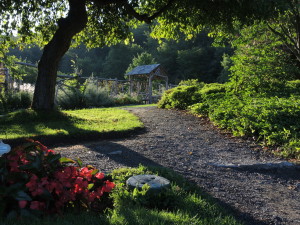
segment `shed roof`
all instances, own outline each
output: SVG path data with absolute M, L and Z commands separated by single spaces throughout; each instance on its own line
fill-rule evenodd
M 148 74 L 152 72 L 154 70 L 160 66 L 160 64 L 153 64 L 149 65 L 143 65 L 135 67 L 132 71 L 129 72 L 125 75 L 137 75 Z

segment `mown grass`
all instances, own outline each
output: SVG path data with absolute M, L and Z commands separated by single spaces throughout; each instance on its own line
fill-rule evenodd
M 41 219 L 31 220 L 3 220 L 1 224 L 10 225 L 78 225 L 88 224 L 94 225 L 98 224 L 119 225 L 169 225 L 180 224 L 184 225 L 188 224 L 203 225 L 234 225 L 241 224 L 227 211 L 222 208 L 210 197 L 203 193 L 199 187 L 185 180 L 179 175 L 169 170 L 162 168 L 148 168 L 141 166 L 137 168 L 124 168 L 113 171 L 111 175 L 116 185 L 111 196 L 113 199 L 114 207 L 108 210 L 103 214 L 97 214 L 92 212 L 76 214 L 69 213 L 64 216 L 48 217 Z M 172 182 L 170 189 L 164 192 L 159 198 L 155 197 L 155 199 L 144 197 L 148 195 L 137 195 L 136 191 L 128 189 L 125 183 L 130 176 L 140 174 L 156 174 L 164 177 L 168 179 Z
M 134 130 L 134 129 L 143 127 L 143 125 L 136 116 L 124 110 L 116 108 L 95 108 L 93 109 L 69 110 L 49 112 L 39 112 L 31 110 L 22 110 L 8 114 L 4 116 L 0 117 L 0 139 L 11 139 L 9 140 L 24 138 L 36 138 L 41 136 L 62 137 L 81 137 L 90 135 L 95 136 L 105 133 L 114 132 L 125 132 Z

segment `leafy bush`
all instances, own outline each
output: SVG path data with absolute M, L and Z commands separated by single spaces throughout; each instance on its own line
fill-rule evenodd
M 202 102 L 204 97 L 205 98 L 207 94 L 225 92 L 227 87 L 223 84 L 211 83 L 213 84 L 206 84 L 200 83 L 196 85 L 195 80 L 191 80 L 191 82 L 195 84 L 191 86 L 179 86 L 175 88 L 165 91 L 161 99 L 158 103 L 158 107 L 163 108 L 169 108 L 186 109 L 191 105 Z M 189 80 L 188 83 L 190 83 Z M 181 83 L 184 84 L 184 82 Z
M 108 91 L 104 88 L 98 87 L 91 83 L 87 83 L 82 90 L 75 88 L 69 88 L 63 91 L 59 91 L 59 94 L 57 100 L 57 104 L 63 109 L 77 109 L 97 107 L 104 107 L 118 105 L 136 104 L 140 104 L 141 100 L 139 96 L 135 95 L 123 94 L 119 94 L 115 96 L 110 96 Z
M 79 109 L 86 108 L 86 102 L 84 96 L 84 94 L 79 89 L 73 88 L 69 88 L 62 91 L 59 91 L 56 101 L 57 105 L 63 109 Z
M 181 82 L 177 85 L 180 86 L 196 86 L 203 87 L 205 83 L 203 82 L 199 82 L 199 80 L 197 79 L 187 79 L 189 80 L 185 80 L 179 81 Z
M 168 108 L 185 109 L 190 105 L 194 104 L 200 101 L 201 100 L 201 96 L 198 91 L 199 91 L 199 87 L 197 86 L 179 86 L 164 92 L 164 93 L 161 99 L 158 103 L 158 107 L 163 108 Z
M 125 105 L 134 104 L 138 104 L 142 103 L 142 102 L 141 98 L 137 95 L 122 94 L 118 94 L 118 95 L 114 97 L 114 103 L 117 105 Z
M 217 125 L 222 128 L 225 128 L 233 132 L 234 135 L 239 136 L 250 135 L 256 137 L 264 146 L 284 146 L 282 151 L 280 154 L 287 157 L 292 157 L 300 159 L 300 150 L 299 152 L 300 142 L 300 98 L 293 97 L 287 98 L 280 98 L 276 97 L 268 98 L 239 98 L 233 95 L 219 95 L 217 98 L 213 99 L 216 95 L 207 97 L 205 101 L 191 106 L 190 109 L 192 113 L 208 115 L 211 120 Z
M 91 107 L 98 107 L 109 106 L 114 105 L 114 100 L 110 95 L 109 97 L 109 92 L 104 88 L 98 87 L 94 84 L 89 83 L 86 87 L 84 91 L 84 99 L 86 103 L 86 106 Z
M 263 146 L 281 146 L 282 149 L 279 154 L 286 157 L 291 157 L 300 159 L 300 110 L 299 81 L 290 81 L 282 88 L 281 92 L 277 93 L 280 97 L 264 97 L 264 95 L 253 97 L 245 95 L 236 95 L 231 92 L 229 84 L 207 84 L 200 88 L 195 88 L 195 86 L 182 86 L 166 91 L 159 103 L 159 107 L 164 108 L 173 108 L 184 109 L 188 108 L 193 114 L 199 114 L 207 116 L 217 125 L 222 128 L 229 130 L 236 136 L 242 136 L 246 135 L 255 137 Z
M 111 181 L 96 169 L 90 166 L 82 167 L 82 163 L 79 159 L 77 162 L 79 166 L 71 166 L 66 164 L 76 162 L 67 158 L 63 158 L 58 154 L 48 149 L 38 142 L 30 141 L 32 142 L 15 148 L 10 152 L 4 155 L 0 159 L 0 194 L 1 203 L 0 207 L 1 216 L 8 215 L 8 217 L 39 215 L 45 214 L 60 213 L 67 209 L 88 209 L 103 210 L 108 204 L 108 193 L 116 186 Z
M 230 78 L 230 82 L 236 93 L 250 95 L 254 96 L 259 95 L 269 95 L 274 96 L 273 93 L 280 91 L 287 81 L 293 79 L 298 72 L 298 68 L 296 63 L 289 54 L 286 54 L 285 50 L 280 46 L 284 45 L 281 41 L 279 36 L 274 34 L 264 22 L 260 22 L 244 28 L 240 31 L 240 37 L 231 43 L 236 47 L 235 54 L 231 57 L 232 63 L 232 67 L 229 69 L 231 73 Z
M 26 109 L 30 107 L 32 100 L 32 93 L 24 91 L 20 91 L 18 92 L 0 92 L 0 113 L 5 113 L 13 111 L 20 109 Z

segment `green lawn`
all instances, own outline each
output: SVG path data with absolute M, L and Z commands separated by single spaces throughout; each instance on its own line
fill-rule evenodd
M 0 221 L 1 224 L 10 225 L 96 225 L 102 224 L 113 225 L 190 225 L 236 225 L 241 224 L 230 213 L 219 206 L 212 198 L 207 195 L 197 186 L 186 181 L 179 175 L 169 170 L 161 168 L 148 168 L 141 166 L 137 168 L 125 168 L 113 171 L 111 175 L 114 181 L 117 185 L 111 196 L 114 203 L 114 207 L 108 210 L 103 214 L 98 214 L 93 212 L 69 213 L 63 216 L 46 217 L 42 219 L 17 220 L 4 220 Z M 130 176 L 139 174 L 156 174 L 164 177 L 168 179 L 172 182 L 170 189 L 163 192 L 162 194 L 153 196 L 149 195 L 144 195 L 135 191 L 128 189 L 125 184 L 126 181 Z
M 134 130 L 135 129 L 143 127 L 143 125 L 138 118 L 125 110 L 118 108 L 96 108 L 94 109 L 70 110 L 50 112 L 36 112 L 32 110 L 23 110 L 7 114 L 7 115 L 0 117 L 0 139 L 11 139 L 9 140 L 24 138 L 35 138 L 43 136 L 56 137 L 69 137 L 78 138 L 82 137 L 102 135 L 105 133 L 120 133 Z

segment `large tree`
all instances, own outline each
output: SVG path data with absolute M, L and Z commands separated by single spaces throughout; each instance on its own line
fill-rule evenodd
M 120 40 L 131 40 L 130 28 L 141 22 L 151 23 L 154 19 L 159 18 L 157 23 L 153 25 L 154 36 L 159 36 L 167 38 L 175 38 L 184 32 L 189 38 L 201 30 L 205 24 L 211 26 L 218 24 L 225 26 L 237 19 L 243 22 L 267 15 L 274 8 L 274 4 L 279 1 L 273 0 L 268 1 L 262 0 L 184 0 L 90 0 L 1 0 L 0 5 L 0 27 L 3 35 L 6 37 L 13 34 L 13 31 L 18 31 L 18 36 L 20 41 L 28 41 L 37 35 L 41 38 L 35 40 L 45 44 L 44 50 L 38 65 L 38 77 L 36 83 L 32 109 L 50 110 L 54 108 L 54 99 L 56 79 L 59 62 L 71 45 L 73 40 L 78 41 L 83 41 L 89 46 L 101 45 L 118 42 Z

